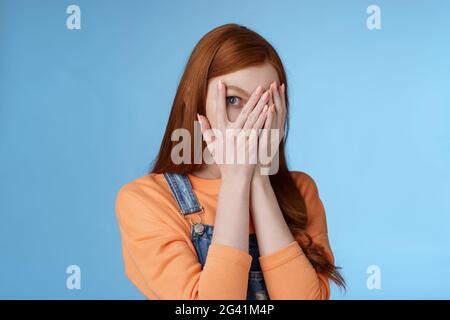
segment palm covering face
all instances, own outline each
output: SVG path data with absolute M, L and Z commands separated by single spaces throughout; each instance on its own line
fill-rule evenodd
M 254 91 L 242 109 L 236 121 L 230 122 L 227 115 L 226 106 L 226 91 L 225 84 L 219 80 L 217 87 L 215 102 L 216 110 L 216 127 L 212 129 L 209 119 L 202 115 L 198 115 L 202 134 L 210 154 L 215 163 L 219 165 L 222 175 L 230 170 L 251 173 L 262 165 L 269 166 L 276 153 L 284 134 L 284 126 L 286 111 L 284 84 L 279 89 L 274 81 L 268 90 L 263 93 L 260 86 Z M 269 163 L 267 156 L 263 159 L 265 163 L 261 165 L 258 155 L 258 150 L 260 155 L 269 155 Z

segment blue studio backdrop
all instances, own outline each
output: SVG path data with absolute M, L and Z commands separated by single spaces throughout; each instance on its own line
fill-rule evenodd
M 120 236 L 114 210 L 117 191 L 123 184 L 145 174 L 159 147 L 178 82 L 192 48 L 205 33 L 219 25 L 232 22 L 245 25 L 266 37 L 278 51 L 286 67 L 290 91 L 290 126 L 287 150 L 291 169 L 305 171 L 315 179 L 326 210 L 331 244 L 348 286 L 346 294 L 332 286 L 332 299 L 450 299 L 450 84 L 450 1 L 425 1 L 363 0 L 341 1 L 188 0 L 152 1 L 99 0 L 49 1 L 0 0 L 0 261 L 0 299 L 144 299 L 124 275 Z M 81 275 L 79 288 L 69 287 L 72 266 L 76 266 Z M 71 24 L 71 15 L 79 9 L 79 25 Z M 371 21 L 376 10 L 378 26 Z

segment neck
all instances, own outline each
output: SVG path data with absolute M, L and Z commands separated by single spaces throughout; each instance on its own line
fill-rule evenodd
M 221 178 L 221 176 L 219 168 L 216 164 L 205 164 L 201 169 L 194 172 L 192 174 L 200 178 L 209 179 L 217 179 Z

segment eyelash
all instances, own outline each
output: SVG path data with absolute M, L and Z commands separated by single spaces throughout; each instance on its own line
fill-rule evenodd
M 239 107 L 239 105 L 236 105 L 229 102 L 230 98 L 235 98 L 239 99 L 239 101 L 243 100 L 239 97 L 237 96 L 227 96 L 226 98 L 227 104 L 233 107 Z

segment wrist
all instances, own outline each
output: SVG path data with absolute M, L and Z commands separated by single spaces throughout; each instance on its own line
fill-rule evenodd
M 270 176 L 268 175 L 261 175 L 259 171 L 259 169 L 257 169 L 254 174 L 252 178 L 252 185 L 257 184 L 265 184 L 269 183 L 270 185 Z M 259 172 L 256 172 L 257 171 Z
M 249 174 L 226 174 L 221 177 L 222 183 L 223 184 L 229 184 L 237 186 L 247 185 L 251 185 L 250 184 L 252 180 L 252 176 Z

